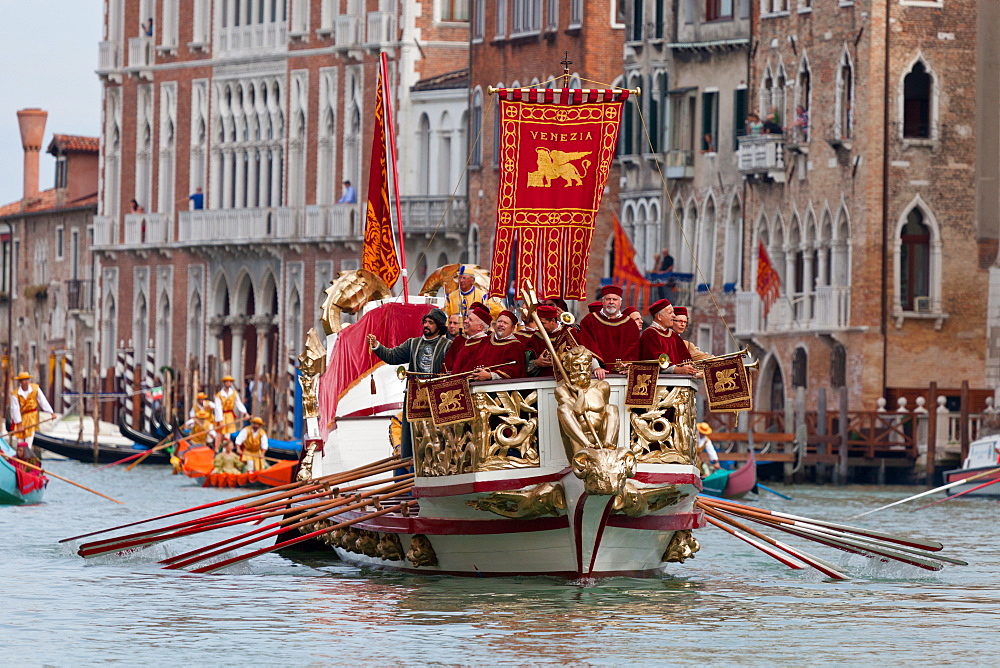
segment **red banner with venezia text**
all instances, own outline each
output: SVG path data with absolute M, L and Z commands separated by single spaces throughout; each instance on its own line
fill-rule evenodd
M 497 225 L 491 271 L 490 296 L 505 296 L 511 272 L 517 292 L 530 280 L 540 298 L 585 299 L 587 269 L 595 221 L 615 151 L 623 104 L 628 95 L 628 90 L 502 89 L 497 92 L 500 97 L 500 178 L 498 193 Z
M 373 138 L 366 213 L 366 219 L 362 257 L 362 269 L 370 271 L 384 280 L 389 287 L 393 286 L 401 273 L 399 260 L 396 253 L 392 231 L 387 170 L 387 161 L 384 94 L 385 84 L 381 66 L 379 71 L 374 114 Z

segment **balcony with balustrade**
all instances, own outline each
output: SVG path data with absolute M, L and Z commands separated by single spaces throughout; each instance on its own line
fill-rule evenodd
M 127 69 L 136 74 L 140 77 L 148 80 L 152 78 L 151 73 L 151 69 L 155 62 L 155 46 L 153 37 L 141 36 L 128 39 L 128 58 Z
M 364 23 L 364 17 L 360 15 L 341 15 L 336 17 L 335 30 L 335 48 L 340 51 L 346 51 L 360 48 L 364 39 L 365 24 Z
M 93 311 L 94 300 L 93 281 L 86 279 L 71 279 L 65 281 L 66 297 L 67 309 L 71 312 L 88 313 Z
M 279 53 L 287 50 L 288 35 L 286 22 L 282 21 L 223 27 L 218 30 L 217 42 L 219 55 L 224 56 L 233 56 L 253 54 Z
M 468 229 L 468 206 L 466 197 L 432 196 L 402 196 L 400 200 L 404 233 L 409 234 L 441 234 L 455 238 L 464 239 Z
M 785 139 L 783 135 L 767 134 L 769 135 L 747 135 L 738 137 L 738 170 L 743 174 L 765 180 L 781 183 L 785 182 L 785 158 L 784 149 Z
M 123 67 L 123 47 L 121 42 L 117 41 L 103 41 L 99 43 L 98 63 L 97 72 L 99 76 L 106 78 Z
M 383 47 L 394 45 L 397 41 L 395 13 L 387 11 L 372 11 L 367 14 L 367 35 L 364 46 L 370 51 L 377 52 Z
M 798 332 L 820 334 L 847 330 L 850 322 L 850 288 L 846 286 L 818 286 L 814 292 L 801 292 L 782 295 L 772 305 L 767 316 L 763 316 L 763 306 L 760 296 L 755 292 L 740 292 L 736 294 L 735 335 L 746 338 L 762 335 Z

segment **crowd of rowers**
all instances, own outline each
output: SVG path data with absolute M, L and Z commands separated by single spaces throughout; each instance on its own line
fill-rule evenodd
M 434 309 L 424 316 L 422 323 L 423 335 L 409 339 L 394 348 L 386 348 L 371 334 L 367 340 L 374 354 L 389 365 L 408 365 L 408 372 L 429 375 L 465 373 L 473 380 L 506 379 L 553 375 L 553 361 L 548 345 L 532 321 L 522 322 L 514 311 L 504 308 L 498 301 L 484 299 L 465 304 L 464 300 L 454 298 L 452 293 L 444 310 Z M 680 337 L 689 325 L 686 307 L 675 307 L 665 298 L 652 303 L 647 308 L 653 323 L 644 329 L 641 315 L 632 307 L 623 308 L 623 290 L 611 284 L 602 288 L 600 301 L 589 304 L 590 312 L 576 325 L 567 324 L 561 316 L 567 305 L 561 300 L 541 300 L 535 311 L 557 355 L 577 346 L 583 346 L 593 354 L 593 374 L 600 380 L 620 362 L 658 359 L 662 353 L 669 358 L 667 373 L 701 376 L 699 369 L 691 363 L 711 356 Z
M 265 454 L 269 446 L 263 418 L 255 416 L 251 418 L 234 385 L 234 377 L 227 375 L 221 379 L 223 385 L 210 400 L 205 392 L 198 392 L 186 426 L 189 430 L 188 440 L 191 444 L 211 447 L 216 453 L 213 464 L 215 473 L 238 473 L 260 471 L 267 467 Z M 248 421 L 246 426 L 239 428 Z

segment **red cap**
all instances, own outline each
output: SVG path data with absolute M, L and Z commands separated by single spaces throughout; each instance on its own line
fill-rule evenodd
M 549 305 L 539 305 L 536 309 L 536 314 L 541 318 L 554 319 L 558 317 L 559 313 L 558 309 L 556 307 Z
M 679 306 L 674 306 L 674 315 L 681 315 L 688 316 L 688 311 L 687 307 Z
M 654 316 L 665 308 L 672 305 L 667 299 L 661 299 L 649 305 L 649 312 L 651 316 Z
M 639 310 L 632 306 L 628 306 L 630 307 L 626 307 L 622 312 L 622 315 L 627 317 L 631 315 L 633 313 L 637 313 L 638 311 Z
M 623 290 L 620 286 L 612 285 L 604 285 L 601 290 L 601 296 L 603 297 L 609 295 L 615 295 L 619 297 L 623 297 Z
M 491 324 L 493 318 L 489 309 L 481 302 L 475 302 L 469 307 L 469 311 L 474 314 L 487 325 Z
M 588 309 L 590 313 L 595 313 L 602 309 L 603 305 L 601 301 L 595 301 L 588 304 Z
M 503 316 L 507 316 L 515 326 L 518 322 L 518 319 L 512 311 L 508 310 L 504 310 L 499 313 L 497 317 Z

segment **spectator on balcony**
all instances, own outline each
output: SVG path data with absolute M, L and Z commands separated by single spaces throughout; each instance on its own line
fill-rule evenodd
M 763 124 L 762 130 L 763 134 L 775 134 L 779 135 L 783 134 L 783 129 L 778 120 L 778 117 L 776 113 L 772 111 L 767 116 Z
M 147 37 L 152 37 L 154 28 L 154 20 L 151 16 L 146 22 L 142 22 L 141 25 L 142 34 Z
M 349 180 L 345 180 L 343 183 L 343 193 L 337 203 L 347 203 L 352 204 L 357 203 L 357 196 L 354 188 Z
M 669 273 L 674 271 L 674 259 L 670 254 L 668 248 L 663 248 L 660 253 L 654 257 L 654 271 L 661 273 Z M 675 283 L 670 279 L 657 286 L 656 294 L 658 299 L 669 299 Z
M 794 132 L 799 135 L 801 143 L 808 143 L 809 112 L 801 105 L 796 105 L 796 117 L 794 122 L 786 130 L 790 132 Z
M 146 213 L 145 209 L 136 199 L 132 199 L 130 205 L 131 213 Z
M 194 210 L 200 210 L 204 209 L 204 196 L 202 188 L 200 186 L 195 188 L 195 192 L 188 197 L 191 202 L 191 208 Z
M 760 135 L 763 129 L 763 125 L 758 114 L 754 112 L 748 114 L 746 121 L 746 134 L 751 135 Z

